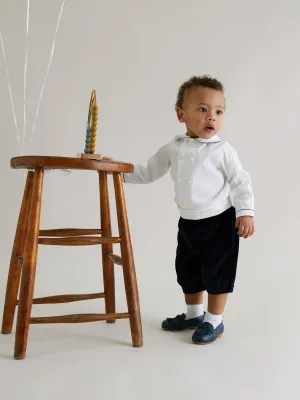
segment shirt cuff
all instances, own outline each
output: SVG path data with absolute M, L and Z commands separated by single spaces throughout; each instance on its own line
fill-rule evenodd
M 246 216 L 250 216 L 254 217 L 254 213 L 256 212 L 252 209 L 241 209 L 237 211 L 236 210 L 236 215 L 237 219 L 239 217 Z

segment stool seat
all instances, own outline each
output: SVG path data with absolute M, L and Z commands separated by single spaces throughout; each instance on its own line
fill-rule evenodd
M 34 169 L 38 168 L 51 169 L 65 169 L 88 170 L 129 173 L 133 171 L 133 165 L 129 163 L 122 162 L 116 161 L 103 161 L 77 158 L 67 157 L 45 156 L 21 156 L 12 158 L 10 162 L 13 169 Z

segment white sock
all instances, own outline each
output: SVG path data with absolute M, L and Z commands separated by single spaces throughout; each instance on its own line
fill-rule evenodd
M 203 305 L 204 304 L 193 304 L 191 305 L 187 305 L 187 308 L 186 319 L 190 319 L 202 316 L 204 314 Z
M 208 312 L 205 315 L 204 322 L 207 322 L 214 326 L 214 330 L 222 321 L 222 315 L 215 315 Z

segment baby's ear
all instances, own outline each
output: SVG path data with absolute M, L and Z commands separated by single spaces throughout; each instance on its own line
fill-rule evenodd
M 179 122 L 184 123 L 184 121 L 185 123 L 184 112 L 180 107 L 176 107 L 176 111 L 177 117 L 179 121 Z

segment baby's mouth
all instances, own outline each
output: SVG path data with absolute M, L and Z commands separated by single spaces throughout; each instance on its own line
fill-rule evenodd
M 206 132 L 210 133 L 214 131 L 214 127 L 212 126 L 208 126 L 204 128 L 205 132 Z

